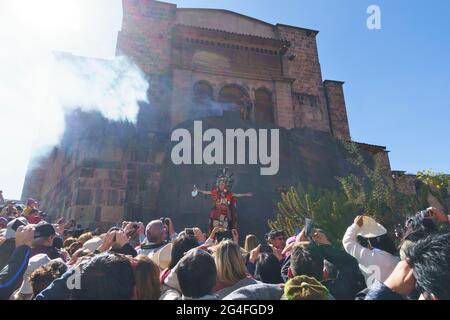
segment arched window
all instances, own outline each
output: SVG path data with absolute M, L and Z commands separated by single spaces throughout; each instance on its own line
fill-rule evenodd
M 235 85 L 228 85 L 223 87 L 219 94 L 219 98 L 220 102 L 225 103 L 224 108 L 226 110 L 235 110 L 240 112 L 241 119 L 245 120 L 249 120 L 250 111 L 252 106 L 249 98 L 247 93 L 244 89 L 239 86 Z
M 211 101 L 213 100 L 213 88 L 205 81 L 198 81 L 194 86 L 194 102 L 198 103 L 199 104 L 206 104 Z
M 263 124 L 264 123 L 274 123 L 274 113 L 271 93 L 264 89 L 258 89 L 255 93 L 255 122 Z

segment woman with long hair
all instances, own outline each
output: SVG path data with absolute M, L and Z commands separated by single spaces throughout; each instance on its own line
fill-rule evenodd
M 257 283 L 259 283 L 250 276 L 245 265 L 245 260 L 243 256 L 243 249 L 236 243 L 230 240 L 222 241 L 215 249 L 214 258 L 217 269 L 217 281 L 216 286 L 213 290 L 220 299 L 239 288 Z

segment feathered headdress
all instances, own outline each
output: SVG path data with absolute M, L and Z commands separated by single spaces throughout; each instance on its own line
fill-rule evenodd
M 229 189 L 231 189 L 234 182 L 233 178 L 231 177 L 235 174 L 231 172 L 230 172 L 228 168 L 226 167 L 227 168 L 219 169 L 216 175 L 216 183 L 217 187 L 221 182 L 224 182 Z

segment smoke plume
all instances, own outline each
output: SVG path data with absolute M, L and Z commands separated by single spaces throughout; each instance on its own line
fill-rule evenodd
M 75 108 L 80 108 L 86 111 L 98 111 L 109 120 L 124 120 L 135 122 L 138 110 L 138 101 L 146 101 L 148 82 L 138 67 L 124 57 L 117 57 L 111 60 L 81 58 L 66 54 L 55 52 L 55 48 L 64 40 L 70 39 L 70 30 L 42 20 L 35 24 L 29 23 L 31 18 L 40 12 L 28 12 L 26 7 L 36 3 L 35 10 L 39 9 L 47 3 L 47 9 L 54 5 L 56 12 L 41 19 L 53 17 L 55 23 L 62 23 L 61 19 L 69 8 L 70 0 L 44 1 L 0 0 L 0 123 L 2 136 L 0 140 L 0 148 L 2 154 L 0 162 L 0 188 L 7 198 L 20 198 L 22 184 L 30 158 L 57 144 L 64 130 L 64 114 Z M 42 10 L 41 15 L 48 14 Z

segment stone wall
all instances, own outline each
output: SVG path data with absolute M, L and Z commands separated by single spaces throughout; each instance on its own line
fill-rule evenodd
M 326 80 L 324 83 L 325 94 L 329 112 L 332 133 L 335 137 L 346 140 L 351 140 L 349 127 L 347 114 L 343 89 L 343 82 Z
M 401 171 L 393 171 L 392 174 L 393 179 L 396 189 L 400 192 L 409 195 L 416 195 L 417 191 L 416 186 L 417 179 L 416 175 L 410 174 L 406 174 L 405 172 Z
M 123 22 L 122 29 L 119 33 L 117 45 L 117 54 L 124 55 L 133 58 L 135 62 L 139 65 L 142 71 L 148 74 L 157 73 L 163 73 L 167 71 L 171 63 L 171 32 L 175 21 L 176 9 L 176 5 L 167 3 L 150 0 L 123 0 Z
M 214 9 L 177 8 L 176 23 L 181 24 L 206 28 L 222 30 L 235 33 L 252 35 L 261 37 L 274 38 L 274 33 L 273 27 L 271 24 L 249 17 L 225 10 Z
M 319 61 L 316 39 L 317 31 L 310 30 L 278 24 L 276 27 L 276 32 L 279 38 L 290 42 L 290 46 L 287 50 L 282 59 L 284 76 L 295 79 L 292 85 L 293 99 L 293 106 L 295 117 L 295 125 L 298 127 L 304 127 L 330 133 L 330 127 L 327 106 L 323 88 L 321 69 Z
M 193 217 L 204 220 L 210 204 L 205 202 L 199 207 L 189 199 L 191 184 L 209 179 L 211 167 L 201 166 L 191 170 L 172 171 L 182 173 L 183 184 L 178 183 L 179 176 L 172 176 L 171 167 L 167 162 L 167 150 L 171 131 L 174 127 L 197 117 L 199 113 L 192 108 L 194 85 L 200 81 L 205 81 L 213 88 L 213 103 L 217 103 L 221 89 L 229 84 L 241 87 L 254 106 L 256 90 L 263 89 L 271 95 L 275 124 L 266 124 L 270 127 L 279 126 L 282 133 L 282 176 L 261 178 L 252 166 L 237 166 L 236 173 L 243 182 L 241 191 L 257 191 L 259 197 L 242 203 L 241 222 L 245 226 L 258 219 L 259 232 L 263 230 L 266 218 L 272 214 L 270 205 L 277 192 L 300 181 L 309 182 L 321 186 L 333 186 L 335 175 L 352 171 L 348 163 L 337 161 L 341 151 L 331 134 L 330 121 L 336 128 L 335 135 L 340 138 L 349 136 L 344 97 L 341 88 L 327 84 L 328 106 L 321 73 L 316 40 L 317 31 L 278 24 L 274 25 L 224 10 L 177 9 L 176 5 L 152 0 L 123 0 L 123 26 L 118 36 L 117 54 L 129 56 L 144 72 L 150 84 L 148 93 L 149 103 L 141 103 L 136 124 L 110 122 L 94 113 L 76 113 L 69 118 L 62 141 L 52 154 L 45 158 L 28 174 L 22 198 L 33 197 L 42 202 L 42 208 L 53 217 L 73 218 L 85 226 L 109 227 L 125 219 L 148 221 L 155 218 L 174 215 L 182 223 Z M 238 122 L 237 126 L 250 127 L 255 126 L 253 113 L 249 122 Z M 223 123 L 221 117 L 210 120 L 212 124 Z

